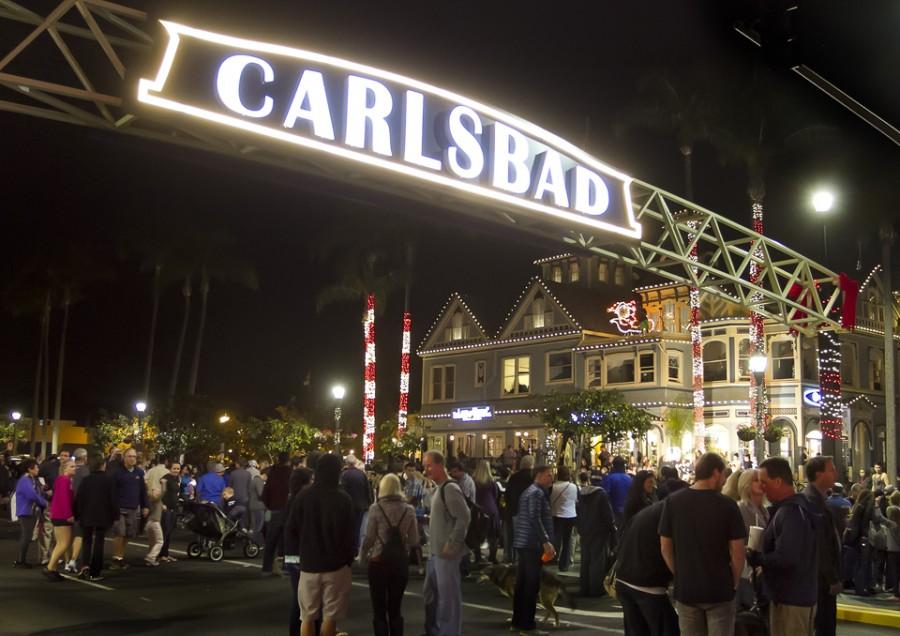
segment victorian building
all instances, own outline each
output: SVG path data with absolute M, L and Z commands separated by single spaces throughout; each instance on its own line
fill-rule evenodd
M 565 254 L 534 262 L 540 273 L 529 281 L 503 317 L 491 325 L 485 309 L 461 293 L 452 292 L 417 351 L 423 362 L 422 419 L 429 447 L 470 456 L 498 456 L 508 445 L 535 450 L 542 442 L 545 433 L 536 414 L 541 394 L 589 389 L 615 389 L 654 416 L 655 426 L 644 439 L 635 442 L 650 459 L 675 459 L 692 448 L 691 432 L 678 439 L 669 439 L 665 423 L 669 409 L 691 409 L 691 349 L 687 331 L 689 316 L 687 284 L 665 284 L 634 287 L 635 277 L 627 265 L 600 257 Z M 867 468 L 885 455 L 884 403 L 884 347 L 880 283 L 876 269 L 861 283 L 857 309 L 857 330 L 841 336 L 845 463 Z M 706 435 L 708 445 L 729 456 L 744 449 L 735 431 L 749 422 L 749 316 L 745 308 L 712 295 L 701 295 Z M 771 421 L 781 427 L 785 435 L 768 450 L 798 463 L 804 453 L 812 456 L 822 450 L 819 409 L 817 338 L 789 333 L 786 327 L 769 321 L 765 326 L 768 363 L 765 380 Z

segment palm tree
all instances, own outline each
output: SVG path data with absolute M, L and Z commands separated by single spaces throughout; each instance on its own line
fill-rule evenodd
M 674 134 L 682 158 L 685 199 L 694 200 L 692 155 L 696 144 L 710 139 L 718 113 L 713 105 L 718 102 L 710 93 L 708 87 L 713 85 L 698 74 L 682 77 L 670 72 L 648 74 L 639 83 L 639 89 L 648 97 L 647 101 L 630 109 L 619 128 L 639 125 Z M 694 451 L 703 451 L 705 443 L 704 397 L 703 386 L 702 341 L 700 325 L 700 290 L 692 285 L 689 289 L 690 320 L 689 331 L 692 349 L 693 441 Z M 691 250 L 690 257 L 694 262 L 698 259 L 697 244 Z M 689 225 L 695 227 L 696 221 L 689 221 Z
M 179 373 L 190 316 L 192 291 L 191 280 L 191 275 L 189 272 L 184 278 L 181 290 L 182 295 L 184 299 L 184 306 L 183 317 L 171 375 L 168 394 L 169 407 L 172 407 L 176 393 Z
M 364 407 L 364 420 L 365 424 L 363 440 L 364 454 L 375 445 L 373 435 L 375 382 L 374 335 L 374 317 L 382 313 L 388 296 L 397 287 L 397 277 L 386 265 L 387 258 L 378 251 L 354 252 L 358 258 L 346 260 L 341 277 L 338 282 L 322 290 L 317 297 L 317 312 L 329 305 L 340 302 L 358 302 L 362 304 L 364 327 L 364 346 L 366 350 L 364 377 L 366 388 L 366 403 Z M 372 323 L 369 315 L 372 311 Z

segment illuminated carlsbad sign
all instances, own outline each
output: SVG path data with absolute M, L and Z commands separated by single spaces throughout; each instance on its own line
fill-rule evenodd
M 141 79 L 137 90 L 140 102 L 351 160 L 599 230 L 640 239 L 641 228 L 634 219 L 629 192 L 630 178 L 603 164 L 575 146 L 529 122 L 457 94 L 400 75 L 318 53 L 222 35 L 162 21 L 170 39 L 155 80 Z

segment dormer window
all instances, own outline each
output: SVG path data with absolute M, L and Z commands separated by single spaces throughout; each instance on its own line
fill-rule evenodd
M 450 324 L 445 333 L 446 333 L 445 340 L 450 341 L 458 341 L 468 339 L 468 325 L 465 324 L 465 318 L 463 313 L 461 310 L 457 310 L 451 317 Z
M 551 281 L 558 283 L 562 283 L 562 267 L 558 264 L 553 264 L 551 272 Z
M 553 311 L 548 309 L 545 297 L 539 291 L 532 301 L 529 313 L 524 316 L 524 326 L 525 330 L 541 329 L 552 326 L 553 322 Z
M 580 277 L 580 269 L 578 261 L 573 261 L 569 263 L 569 278 L 571 283 L 575 283 L 579 281 Z

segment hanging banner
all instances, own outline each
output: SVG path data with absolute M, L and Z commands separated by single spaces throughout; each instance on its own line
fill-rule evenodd
M 635 221 L 630 196 L 630 177 L 608 167 L 570 143 L 529 122 L 457 94 L 397 74 L 318 53 L 208 32 L 168 21 L 161 22 L 170 38 L 155 80 L 141 79 L 138 85 L 139 102 L 357 162 L 591 228 L 638 239 L 642 227 Z

